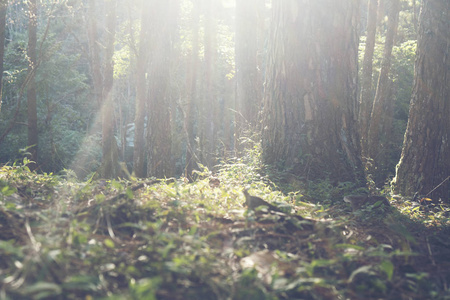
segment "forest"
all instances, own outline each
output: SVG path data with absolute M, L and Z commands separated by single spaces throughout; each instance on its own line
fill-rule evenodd
M 450 0 L 0 0 L 0 299 L 368 299 L 450 299 L 450 15 Z

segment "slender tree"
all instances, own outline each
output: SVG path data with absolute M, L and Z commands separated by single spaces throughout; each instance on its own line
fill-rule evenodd
M 38 135 L 37 112 L 37 104 L 36 87 L 35 76 L 34 76 L 37 65 L 37 13 L 38 13 L 36 0 L 28 0 L 28 7 L 29 20 L 28 27 L 28 46 L 27 50 L 28 60 L 28 73 L 32 74 L 29 80 L 27 88 L 27 101 L 28 123 L 28 150 L 31 154 L 31 160 L 37 163 L 38 159 Z M 35 169 L 38 165 L 32 164 L 29 168 Z
M 8 1 L 6 0 L 1 0 L 0 3 L 0 113 L 1 111 L 2 104 L 3 86 L 3 64 L 5 43 L 6 21 L 6 14 L 8 6 Z
M 450 41 L 449 21 L 450 9 L 450 0 L 424 0 L 419 18 L 418 42 L 415 66 L 415 76 L 408 123 L 401 156 L 394 181 L 397 192 L 406 195 L 411 195 L 417 192 L 422 195 L 426 195 L 434 199 L 440 198 L 449 203 L 450 184 L 449 180 L 450 172 L 450 100 L 450 61 L 449 57 Z
M 112 91 L 114 66 L 113 62 L 115 35 L 116 13 L 117 0 L 105 0 L 106 8 L 104 12 L 105 25 L 101 27 L 103 40 L 99 34 L 99 27 L 97 23 L 96 0 L 90 0 L 88 9 L 89 19 L 88 32 L 90 55 L 90 63 L 92 78 L 94 96 L 100 109 L 102 129 L 102 160 L 101 167 L 99 171 L 100 175 L 105 178 L 113 178 L 119 176 L 120 168 L 118 162 L 118 147 L 114 136 L 113 107 L 113 96 Z M 100 45 L 104 46 L 101 52 Z
M 400 0 L 389 0 L 387 4 L 388 6 L 388 15 L 387 30 L 385 40 L 385 45 L 383 58 L 374 101 L 370 119 L 370 124 L 368 134 L 368 139 L 367 154 L 372 160 L 373 158 L 371 171 L 377 173 L 381 171 L 382 174 L 383 163 L 387 154 L 387 143 L 384 125 L 388 122 L 387 118 L 392 117 L 391 112 L 385 110 L 387 102 L 392 100 L 388 98 L 390 94 L 391 80 L 389 77 L 391 65 L 392 51 L 397 30 L 400 5 Z M 376 177 L 380 177 L 384 180 L 384 175 L 378 173 Z
M 103 69 L 102 102 L 102 159 L 101 176 L 106 178 L 110 177 L 113 178 L 119 176 L 120 170 L 118 163 L 118 149 L 117 142 L 114 135 L 115 131 L 114 124 L 114 110 L 113 85 L 114 63 L 113 61 L 115 38 L 116 14 L 117 2 L 116 0 L 106 0 L 106 21 L 104 57 Z
M 196 155 L 195 146 L 195 137 L 194 128 L 196 117 L 197 95 L 198 93 L 197 84 L 199 65 L 199 51 L 200 47 L 199 32 L 199 23 L 200 15 L 199 0 L 194 0 L 193 3 L 192 13 L 190 25 L 190 29 L 192 33 L 192 48 L 187 57 L 186 95 L 187 100 L 185 106 L 182 110 L 184 114 L 184 127 L 186 142 L 186 158 L 184 174 L 189 181 L 193 181 L 195 176 L 193 171 L 198 168 L 199 161 Z
M 148 101 L 146 73 L 148 69 L 148 60 L 149 56 L 148 41 L 151 30 L 150 26 L 151 14 L 151 2 L 147 0 L 142 0 L 141 17 L 141 23 L 139 43 L 139 51 L 137 59 L 136 76 L 136 87 L 135 132 L 133 163 L 133 167 L 135 176 L 142 178 L 146 176 L 146 168 L 145 157 L 146 153 L 145 148 L 144 130 L 145 126 L 145 119 L 147 108 L 146 104 Z
M 278 0 L 273 2 L 273 13 L 269 44 L 268 67 L 266 74 L 266 79 L 263 118 L 263 145 L 264 157 L 267 163 L 282 165 L 297 174 L 310 178 L 326 178 L 330 177 L 334 180 L 348 180 L 363 181 L 362 166 L 359 156 L 359 137 L 356 127 L 357 81 L 357 52 L 359 41 L 357 28 L 360 2 L 352 0 L 315 0 L 303 1 L 301 6 L 297 1 Z
M 361 85 L 359 115 L 359 119 L 361 142 L 361 146 L 363 155 L 364 157 L 367 149 L 367 144 L 369 124 L 373 101 L 372 77 L 373 69 L 373 59 L 375 43 L 376 32 L 377 16 L 378 0 L 368 0 L 368 10 L 367 29 L 365 47 L 362 68 Z
M 238 140 L 239 138 L 241 131 L 245 129 L 247 124 L 255 126 L 257 118 L 257 112 L 259 108 L 258 89 L 260 88 L 258 80 L 257 58 L 258 42 L 257 36 L 258 14 L 258 0 L 248 0 L 246 1 L 236 1 L 236 41 L 235 45 L 236 61 L 236 108 L 239 113 L 236 116 L 236 124 L 235 135 Z M 238 141 L 234 142 L 238 146 Z
M 200 160 L 211 169 L 216 163 L 217 133 L 218 108 L 217 101 L 218 97 L 217 92 L 216 69 L 215 62 L 217 58 L 217 24 L 216 13 L 218 6 L 218 0 L 202 0 L 202 9 L 205 22 L 204 29 L 204 41 L 203 39 L 204 50 L 203 73 L 201 95 L 200 100 L 201 104 L 199 108 L 200 117 L 199 121 Z

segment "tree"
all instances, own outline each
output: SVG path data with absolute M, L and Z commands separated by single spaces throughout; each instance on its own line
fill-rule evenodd
M 177 23 L 175 22 L 178 0 L 163 1 L 152 1 L 151 36 L 150 42 L 151 56 L 150 60 L 149 113 L 147 137 L 148 146 L 147 171 L 147 176 L 164 177 L 169 177 L 173 175 L 173 168 L 171 156 L 172 136 L 170 117 L 170 104 L 171 100 L 170 85 L 170 64 L 172 51 L 173 27 Z
M 37 44 L 37 0 L 28 0 L 28 7 L 29 20 L 28 31 L 28 46 L 27 50 L 28 60 L 28 73 L 31 74 L 27 88 L 27 94 L 28 130 L 28 150 L 31 154 L 30 160 L 37 163 L 38 159 L 38 135 L 37 112 L 37 103 L 35 75 L 37 64 L 37 54 L 36 50 Z M 32 164 L 29 168 L 35 169 L 38 165 Z
M 361 142 L 361 146 L 363 155 L 364 157 L 367 149 L 367 144 L 369 124 L 373 101 L 372 79 L 373 65 L 373 59 L 375 43 L 378 0 L 368 0 L 368 9 L 367 30 L 366 39 L 363 62 L 362 65 L 361 88 L 360 98 L 359 119 Z
M 142 0 L 140 37 L 139 44 L 139 51 L 137 59 L 136 76 L 136 88 L 135 121 L 135 132 L 133 160 L 133 168 L 135 176 L 142 178 L 146 176 L 145 152 L 145 141 L 144 137 L 145 119 L 147 108 L 147 94 L 146 73 L 148 69 L 148 52 L 149 54 L 148 43 L 149 35 L 151 30 L 150 26 L 151 14 L 151 1 L 146 0 Z
M 390 130 L 386 125 L 390 123 L 393 116 L 392 109 L 386 110 L 389 107 L 388 102 L 393 101 L 389 98 L 391 86 L 391 80 L 389 77 L 391 65 L 392 50 L 394 45 L 394 41 L 397 29 L 400 6 L 400 0 L 390 0 L 389 3 L 387 29 L 385 40 L 385 45 L 383 58 L 376 91 L 370 118 L 370 124 L 368 132 L 366 155 L 373 159 L 371 169 L 373 173 L 378 173 L 376 177 L 384 179 L 383 171 L 382 170 L 387 154 L 387 135 Z
M 4 0 L 3 0 L 1 1 L 0 2 L 0 112 L 1 110 L 2 102 L 2 98 L 3 92 L 2 94 L 3 86 L 3 63 L 4 57 L 5 43 L 6 21 L 6 14 L 8 5 L 8 1 Z
M 187 99 L 186 108 L 183 112 L 184 116 L 184 125 L 183 123 L 186 139 L 186 158 L 184 174 L 189 181 L 194 181 L 194 170 L 198 169 L 199 160 L 195 151 L 195 140 L 194 125 L 196 117 L 197 96 L 198 92 L 197 89 L 198 71 L 200 63 L 199 62 L 199 51 L 200 47 L 199 34 L 199 25 L 200 13 L 199 0 L 193 0 L 192 19 L 189 25 L 192 32 L 192 47 L 190 52 L 187 57 L 186 94 Z
M 90 0 L 88 9 L 89 11 L 89 24 L 88 29 L 90 56 L 90 62 L 94 95 L 100 109 L 102 128 L 102 161 L 100 171 L 100 176 L 107 178 L 113 178 L 119 176 L 120 168 L 118 162 L 118 147 L 114 136 L 113 107 L 113 96 L 112 92 L 114 65 L 113 60 L 115 36 L 116 12 L 117 0 L 105 0 L 106 7 L 105 12 L 105 24 L 103 32 L 104 38 L 103 42 L 98 35 L 98 29 L 96 11 L 96 0 Z M 102 55 L 100 55 L 100 45 L 104 45 Z
M 254 126 L 257 119 L 257 114 L 259 107 L 260 99 L 258 99 L 259 80 L 257 65 L 257 54 L 258 42 L 257 38 L 258 12 L 258 0 L 249 0 L 245 1 L 236 1 L 236 36 L 235 41 L 236 65 L 236 108 L 239 113 L 236 116 L 236 126 L 235 133 L 237 140 L 242 130 L 246 129 L 246 125 L 250 124 Z
M 408 124 L 404 139 L 401 157 L 398 164 L 394 181 L 396 191 L 405 195 L 411 195 L 417 192 L 422 195 L 427 195 L 435 199 L 441 198 L 445 201 L 449 201 L 450 184 L 448 180 L 450 175 L 450 117 L 450 71 L 449 48 L 450 35 L 449 26 L 450 2 L 446 0 L 424 0 L 419 19 L 419 27 L 413 91 L 410 107 Z
M 304 1 L 301 7 L 297 1 L 280 0 L 273 2 L 272 23 L 269 42 L 268 67 L 266 74 L 263 120 L 263 152 L 266 163 L 275 164 L 290 168 L 296 174 L 314 178 L 330 178 L 337 181 L 353 180 L 360 183 L 363 179 L 361 162 L 359 156 L 359 136 L 356 128 L 357 78 L 357 52 L 359 40 L 357 32 L 359 5 L 358 1 L 348 0 L 337 1 L 333 0 L 316 0 Z

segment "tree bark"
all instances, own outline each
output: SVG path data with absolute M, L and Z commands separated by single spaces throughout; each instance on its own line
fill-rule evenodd
M 0 113 L 1 111 L 2 106 L 3 84 L 3 66 L 5 41 L 6 25 L 6 14 L 8 6 L 8 1 L 4 0 L 3 0 L 1 1 L 0 2 Z
M 235 53 L 236 57 L 235 61 L 236 65 L 236 111 L 241 113 L 236 113 L 236 124 L 235 135 L 237 140 L 234 145 L 239 145 L 238 139 L 241 135 L 242 130 L 246 130 L 248 126 L 253 127 L 256 125 L 257 113 L 259 106 L 259 102 L 257 90 L 259 87 L 258 80 L 257 59 L 258 41 L 257 37 L 258 33 L 257 29 L 258 21 L 258 0 L 247 0 L 245 1 L 236 1 L 236 34 Z
M 142 0 L 141 23 L 139 46 L 139 52 L 137 60 L 136 79 L 135 131 L 134 149 L 133 160 L 133 167 L 135 176 L 141 178 L 146 177 L 146 168 L 145 157 L 146 153 L 145 148 L 144 130 L 145 126 L 145 119 L 147 108 L 148 97 L 147 93 L 146 74 L 148 67 L 148 42 L 150 31 L 151 8 L 149 0 Z
M 263 118 L 263 149 L 266 163 L 290 168 L 293 173 L 314 179 L 330 178 L 334 181 L 352 181 L 362 183 L 364 180 L 359 152 L 359 137 L 356 126 L 357 86 L 357 53 L 359 41 L 357 26 L 359 11 L 359 2 L 351 0 L 321 0 L 297 1 L 282 0 L 273 2 L 273 17 L 269 45 L 268 66 L 266 78 Z
M 28 29 L 28 48 L 27 53 L 29 62 L 28 69 L 28 74 L 34 74 L 30 77 L 27 89 L 27 103 L 28 125 L 28 150 L 31 154 L 30 161 L 36 162 L 29 166 L 32 170 L 36 169 L 38 160 L 38 135 L 37 112 L 37 107 L 36 84 L 34 75 L 37 64 L 37 53 L 36 49 L 37 45 L 37 0 L 28 0 L 28 7 L 29 20 Z
M 115 37 L 116 11 L 117 4 L 116 0 L 106 0 L 106 16 L 105 45 L 103 69 L 102 114 L 102 157 L 101 176 L 104 178 L 114 178 L 119 176 L 120 172 L 120 168 L 118 162 L 118 149 L 117 142 L 114 135 L 115 130 L 114 117 L 113 83 L 114 65 L 113 61 Z
M 367 156 L 372 159 L 370 171 L 373 175 L 376 183 L 383 183 L 386 176 L 381 170 L 384 168 L 383 163 L 387 154 L 387 145 L 386 134 L 384 125 L 386 121 L 386 117 L 391 114 L 385 111 L 386 103 L 388 101 L 393 101 L 387 97 L 390 95 L 391 79 L 389 78 L 391 63 L 392 51 L 397 30 L 400 5 L 400 0 L 390 0 L 389 3 L 387 29 L 385 40 L 385 45 L 383 59 L 378 81 L 377 87 L 370 120 L 370 124 L 368 134 L 368 141 Z
M 201 162 L 211 169 L 216 163 L 217 131 L 218 125 L 217 121 L 218 107 L 218 98 L 216 86 L 217 85 L 215 68 L 214 64 L 216 59 L 217 47 L 217 22 L 215 17 L 215 13 L 217 9 L 217 0 L 203 0 L 203 13 L 205 22 L 204 29 L 204 62 L 203 66 L 204 74 L 203 80 L 201 101 L 202 103 L 199 108 L 201 116 L 200 120 L 200 130 L 199 134 L 200 146 L 200 151 L 199 155 Z
M 363 156 L 366 156 L 368 134 L 370 117 L 372 109 L 373 101 L 372 79 L 373 67 L 373 59 L 376 33 L 378 0 L 368 0 L 368 11 L 367 30 L 365 48 L 362 68 L 360 100 L 359 115 L 359 119 L 361 142 L 361 147 Z
M 99 38 L 98 30 L 99 32 L 97 21 L 96 4 L 96 0 L 89 0 L 88 15 L 89 20 L 88 33 L 90 56 L 90 65 L 92 77 L 93 93 L 99 108 L 99 112 L 101 115 L 102 141 L 102 160 L 99 172 L 100 176 L 104 178 L 114 178 L 120 175 L 120 167 L 118 163 L 118 148 L 114 133 L 114 123 L 113 119 L 114 109 L 114 104 L 112 92 L 114 66 L 113 62 L 115 35 L 116 13 L 116 0 L 105 0 L 106 8 L 104 29 L 102 32 L 104 39 Z M 101 53 L 99 45 L 104 45 L 104 51 Z M 103 62 L 101 58 L 103 55 Z
M 184 127 L 186 138 L 186 158 L 184 175 L 191 183 L 195 178 L 193 170 L 198 169 L 198 160 L 195 151 L 195 142 L 194 125 L 196 117 L 197 95 L 197 82 L 199 66 L 199 57 L 198 59 L 199 51 L 199 0 L 194 0 L 193 3 L 191 28 L 192 32 L 192 49 L 190 54 L 188 57 L 187 66 L 186 87 L 187 91 L 186 94 L 187 98 L 186 105 L 186 109 L 183 109 L 184 115 Z
M 171 159 L 172 135 L 170 116 L 171 99 L 170 88 L 170 66 L 172 50 L 172 31 L 170 25 L 175 24 L 172 20 L 177 16 L 170 15 L 172 10 L 177 1 L 172 0 L 163 2 L 157 0 L 152 2 L 152 30 L 151 45 L 152 53 L 150 69 L 150 95 L 149 112 L 150 114 L 148 126 L 148 146 L 147 175 L 159 178 L 172 177 L 174 169 Z
M 415 76 L 408 123 L 401 156 L 394 181 L 396 191 L 404 195 L 411 195 L 417 192 L 422 195 L 426 195 L 434 199 L 442 199 L 448 203 L 449 199 L 450 185 L 448 178 L 450 171 L 450 65 L 449 51 L 450 47 L 450 33 L 449 28 L 450 4 L 449 0 L 424 0 L 419 19 L 419 30 L 417 51 L 415 65 Z

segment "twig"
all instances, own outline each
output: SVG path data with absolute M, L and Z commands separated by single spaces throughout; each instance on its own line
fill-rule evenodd
M 450 180 L 450 176 L 449 176 L 445 179 L 433 189 L 428 193 L 424 196 L 426 197 L 428 196 L 433 192 L 443 184 L 444 184 L 444 182 L 448 180 L 449 178 Z

